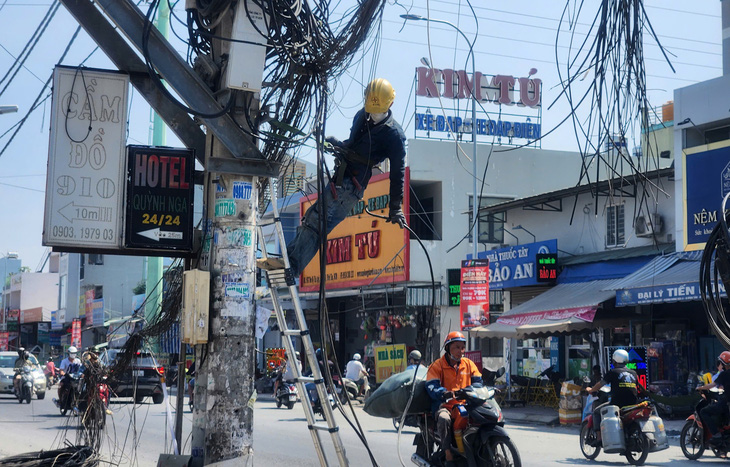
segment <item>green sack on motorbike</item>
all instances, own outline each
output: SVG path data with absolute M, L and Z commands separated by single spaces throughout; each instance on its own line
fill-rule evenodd
M 411 369 L 400 373 L 394 374 L 384 381 L 370 396 L 365 402 L 364 411 L 373 417 L 391 418 L 400 417 L 403 413 L 410 397 L 415 373 L 415 392 L 408 413 L 410 414 L 430 412 L 431 408 L 431 400 L 425 389 L 425 380 L 427 372 L 427 368 L 421 366 L 416 373 Z

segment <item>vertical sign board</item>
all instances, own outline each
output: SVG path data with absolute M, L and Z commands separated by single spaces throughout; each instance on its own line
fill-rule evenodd
M 467 330 L 476 326 L 489 324 L 489 260 L 485 259 L 478 259 L 476 260 L 462 260 L 461 265 L 461 283 L 460 287 L 461 295 L 460 302 L 461 330 Z
M 448 285 L 449 289 L 448 294 L 448 306 L 460 306 L 460 277 L 461 273 L 460 269 L 447 269 L 448 281 Z
M 553 253 L 538 253 L 536 255 L 537 277 L 537 283 L 554 283 L 557 279 L 557 254 Z
M 9 335 L 8 332 L 0 332 L 0 351 L 8 351 L 8 339 Z
M 114 249 L 121 248 L 122 230 L 127 101 L 129 82 L 128 76 L 120 73 L 72 67 L 57 66 L 54 71 L 53 96 L 43 237 L 43 245 L 58 247 Z
M 393 374 L 403 372 L 406 367 L 406 348 L 405 344 L 393 344 L 395 345 L 375 346 L 374 351 L 376 374 L 376 382 L 381 383 Z
M 717 222 L 721 220 L 722 212 L 721 206 L 724 196 L 730 193 L 730 146 L 726 141 L 696 148 L 684 149 L 683 154 L 683 165 L 685 169 L 685 176 L 683 177 L 684 239 L 685 250 L 698 250 L 703 248 Z
M 81 319 L 74 319 L 72 323 L 71 338 L 71 345 L 80 348 L 81 346 Z
M 99 327 L 104 325 L 104 298 L 92 300 L 91 309 L 91 320 L 93 326 Z M 89 320 L 89 316 L 87 314 L 87 325 Z
M 193 150 L 142 146 L 128 146 L 127 198 L 127 215 L 125 231 L 125 246 L 135 248 L 158 249 L 170 249 L 192 251 L 194 186 L 193 175 L 195 159 Z
M 481 350 L 475 350 L 471 351 L 466 351 L 464 356 L 473 362 L 481 373 L 483 370 L 483 365 L 482 354 Z

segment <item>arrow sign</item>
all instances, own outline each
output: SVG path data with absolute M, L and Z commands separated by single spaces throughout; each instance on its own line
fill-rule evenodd
M 74 220 L 80 220 L 110 222 L 111 220 L 111 208 L 106 207 L 77 205 L 72 201 L 58 210 L 58 213 L 62 215 L 69 222 L 73 223 Z
M 174 231 L 162 231 L 158 228 L 152 229 L 140 232 L 137 232 L 137 234 L 143 236 L 152 240 L 159 241 L 162 239 L 168 239 L 179 240 L 183 238 L 183 233 Z

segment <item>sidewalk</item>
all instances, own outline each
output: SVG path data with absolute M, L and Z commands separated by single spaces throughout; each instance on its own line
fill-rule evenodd
M 559 418 L 557 409 L 546 407 L 528 405 L 527 407 L 518 406 L 512 407 L 506 406 L 502 407 L 503 414 L 507 423 L 533 424 L 537 425 L 560 426 Z M 679 436 L 686 421 L 684 418 L 674 419 L 663 418 L 666 432 L 668 436 Z M 579 424 L 563 425 L 562 426 L 578 430 L 580 426 Z

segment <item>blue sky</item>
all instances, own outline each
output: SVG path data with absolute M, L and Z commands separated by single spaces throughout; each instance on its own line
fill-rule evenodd
M 464 0 L 422 1 L 415 2 L 388 1 L 378 41 L 359 54 L 355 63 L 333 87 L 327 132 L 342 139 L 346 138 L 352 116 L 361 107 L 363 85 L 376 75 L 391 80 L 397 91 L 394 113 L 410 138 L 414 135 L 413 77 L 422 57 L 432 56 L 434 68 L 471 69 L 467 57 L 468 46 L 451 27 L 431 23 L 431 50 L 427 45 L 426 21 L 404 23 L 399 14 L 410 13 L 426 16 L 428 3 L 431 17 L 453 22 L 471 39 L 479 28 L 476 40 L 476 69 L 486 74 L 502 74 L 524 77 L 534 67 L 543 83 L 543 133 L 552 128 L 570 112 L 568 105 L 560 101 L 548 111 L 547 106 L 558 94 L 558 78 L 554 46 L 558 20 L 566 2 L 551 0 L 526 0 L 519 2 L 474 2 L 478 23 L 471 15 Z M 688 2 L 674 0 L 646 0 L 646 8 L 653 26 L 671 57 L 677 73 L 672 73 L 652 39 L 647 39 L 645 46 L 648 92 L 651 104 L 658 106 L 672 98 L 674 89 L 722 75 L 720 1 Z M 43 253 L 41 242 L 48 143 L 50 104 L 49 98 L 28 119 L 24 127 L 0 158 L 0 254 L 18 251 L 25 265 L 35 269 Z M 19 105 L 19 113 L 0 115 L 0 135 L 23 117 L 39 93 L 78 25 L 62 6 L 20 71 L 0 97 L 0 105 Z M 5 74 L 23 48 L 51 4 L 50 0 L 0 0 L 0 76 Z M 144 144 L 148 142 L 150 111 L 140 94 L 131 92 L 129 144 Z M 576 151 L 578 147 L 571 129 L 566 125 L 544 139 L 542 148 Z M 62 64 L 77 66 L 96 46 L 83 30 Z M 102 52 L 98 51 L 85 63 L 90 67 L 113 68 Z M 594 11 L 585 13 L 575 30 L 584 35 Z M 558 50 L 560 66 L 564 69 L 568 48 L 561 46 Z M 174 39 L 175 47 L 184 54 L 186 45 Z M 167 145 L 180 145 L 170 132 Z M 0 137 L 0 149 L 8 142 L 10 135 Z M 304 149 L 302 157 L 312 160 L 312 151 Z M 344 0 L 341 8 L 355 4 L 354 0 Z M 180 34 L 184 29 L 173 21 L 173 25 Z M 597 2 L 586 2 L 587 8 L 595 8 Z

